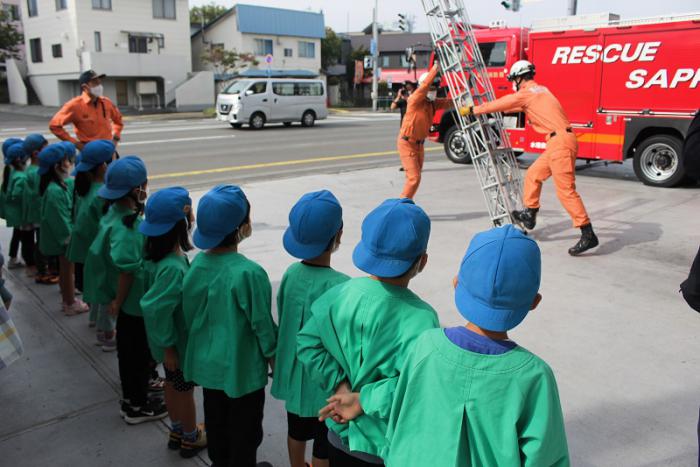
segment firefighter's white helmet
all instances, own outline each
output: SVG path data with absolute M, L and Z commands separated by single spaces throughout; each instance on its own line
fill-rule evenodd
M 429 74 L 429 73 L 425 72 L 427 73 L 423 73 L 419 78 L 418 83 L 419 86 L 423 84 L 427 78 Z
M 511 81 L 518 77 L 532 73 L 533 75 L 535 72 L 535 66 L 530 62 L 526 60 L 519 60 L 513 64 L 507 77 L 507 79 Z

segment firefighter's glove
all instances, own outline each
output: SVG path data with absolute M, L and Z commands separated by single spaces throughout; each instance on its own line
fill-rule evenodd
M 459 109 L 459 112 L 461 116 L 466 116 L 473 115 L 473 106 L 469 106 L 467 107 L 463 107 Z

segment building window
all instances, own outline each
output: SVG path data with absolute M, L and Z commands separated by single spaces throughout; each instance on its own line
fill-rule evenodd
M 106 10 L 111 10 L 112 8 L 111 0 L 92 0 L 92 7 L 93 9 Z
M 144 37 L 136 36 L 129 36 L 129 53 L 148 53 L 148 38 Z
M 299 45 L 299 51 L 298 56 L 301 58 L 315 58 L 315 43 L 309 42 L 300 41 L 298 45 Z
M 62 45 L 60 44 L 53 44 L 52 47 L 52 56 L 55 58 L 61 58 L 62 56 Z
M 255 43 L 255 54 L 258 56 L 264 56 L 269 54 L 272 55 L 273 53 L 273 41 L 270 39 L 254 39 Z
M 2 4 L 2 8 L 4 11 L 8 19 L 12 21 L 20 21 L 20 12 L 19 5 L 9 4 Z
M 27 6 L 28 16 L 30 17 L 34 17 L 38 15 L 38 11 L 37 0 L 27 0 Z
M 41 38 L 36 38 L 34 39 L 30 39 L 30 54 L 32 63 L 41 63 L 43 60 L 41 46 Z
M 101 52 L 102 50 L 101 34 L 99 31 L 95 31 L 94 34 L 94 46 L 95 52 Z
M 176 7 L 175 0 L 152 0 L 153 14 L 153 18 L 168 19 L 176 19 Z
M 289 48 L 285 48 L 284 51 L 284 57 L 292 57 L 293 55 L 293 49 Z
M 67 0 L 55 0 L 55 4 L 56 8 L 57 11 L 67 9 Z

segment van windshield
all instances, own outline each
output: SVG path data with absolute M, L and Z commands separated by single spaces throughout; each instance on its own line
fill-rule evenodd
M 251 81 L 249 80 L 237 80 L 228 86 L 221 94 L 240 94 L 250 85 Z

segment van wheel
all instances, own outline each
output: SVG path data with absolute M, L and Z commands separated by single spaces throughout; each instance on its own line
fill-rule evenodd
M 237 129 L 243 128 L 241 127 L 244 126 L 240 123 L 230 123 L 231 127 Z
M 312 127 L 314 126 L 316 117 L 314 112 L 312 111 L 307 111 L 303 114 L 302 118 L 301 123 L 303 127 Z
M 284 126 L 286 127 L 290 127 L 292 126 L 292 122 L 284 122 Z
M 265 124 L 265 117 L 262 113 L 258 112 L 256 112 L 250 117 L 250 121 L 249 125 L 251 129 L 259 130 L 263 128 Z
M 635 152 L 633 166 L 636 175 L 645 185 L 660 187 L 672 187 L 680 184 L 685 179 L 685 171 L 681 157 L 682 143 L 680 138 L 670 135 L 656 135 L 647 138 L 638 146 Z
M 455 163 L 462 164 L 472 164 L 471 156 L 468 152 L 466 142 L 463 137 L 462 132 L 455 124 L 447 132 L 444 138 L 444 149 L 448 159 Z

